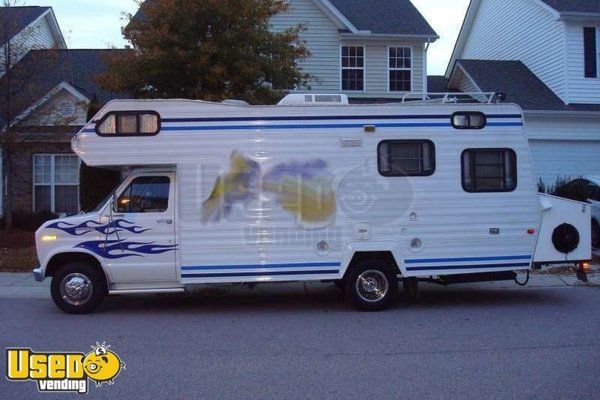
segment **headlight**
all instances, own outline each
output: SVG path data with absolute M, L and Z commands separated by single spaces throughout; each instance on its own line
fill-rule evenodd
M 58 239 L 57 235 L 45 235 L 41 237 L 42 242 L 46 242 L 55 241 Z

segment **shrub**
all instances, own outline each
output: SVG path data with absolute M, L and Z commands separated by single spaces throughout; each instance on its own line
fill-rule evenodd
M 13 228 L 17 230 L 23 230 L 32 232 L 37 230 L 41 225 L 50 220 L 58 218 L 57 214 L 49 212 L 27 213 L 29 212 L 13 212 Z M 4 217 L 0 221 L 0 227 L 4 230 Z

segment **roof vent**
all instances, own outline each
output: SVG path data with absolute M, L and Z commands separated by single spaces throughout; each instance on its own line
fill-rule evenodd
M 347 95 L 341 94 L 289 94 L 277 104 L 283 106 L 295 106 L 310 105 L 314 106 L 321 105 L 347 105 L 349 104 Z

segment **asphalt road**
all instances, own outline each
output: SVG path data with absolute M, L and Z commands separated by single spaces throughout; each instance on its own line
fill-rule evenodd
M 112 387 L 90 388 L 89 398 L 251 399 L 600 399 L 600 292 L 598 288 L 571 287 L 486 289 L 468 288 L 424 288 L 420 302 L 408 302 L 400 296 L 398 304 L 389 311 L 377 313 L 360 313 L 348 308 L 335 287 L 295 285 L 292 289 L 263 291 L 259 288 L 245 294 L 216 288 L 192 297 L 125 297 L 109 299 L 97 315 L 75 316 L 61 314 L 47 298 L 0 298 L 0 345 L 47 350 L 87 351 L 96 341 L 107 341 L 127 365 Z M 34 382 L 14 383 L 0 378 L 0 399 L 39 398 Z

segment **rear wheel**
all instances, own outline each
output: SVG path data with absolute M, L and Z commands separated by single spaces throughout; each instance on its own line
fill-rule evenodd
M 349 271 L 344 281 L 345 292 L 350 302 L 357 308 L 364 311 L 378 311 L 386 308 L 395 297 L 398 289 L 398 283 L 396 275 L 388 264 L 382 261 L 374 259 L 360 262 Z
M 107 287 L 105 277 L 95 268 L 87 264 L 79 262 L 73 262 L 64 265 L 55 272 L 51 284 L 51 294 L 54 302 L 63 312 L 74 314 L 84 314 L 92 312 L 98 308 L 102 303 L 107 293 Z

